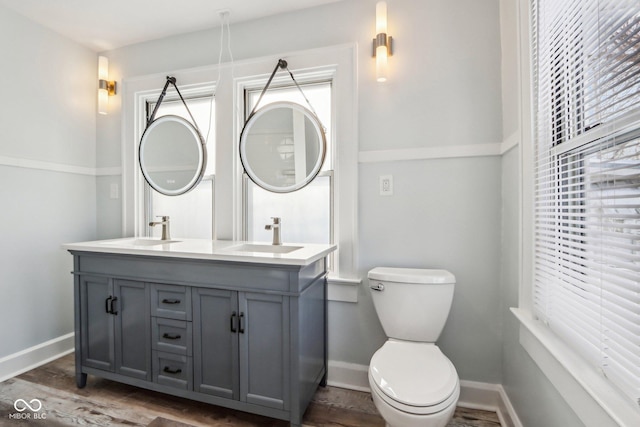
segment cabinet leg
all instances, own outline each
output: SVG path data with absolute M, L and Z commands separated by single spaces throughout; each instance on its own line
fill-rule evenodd
M 85 387 L 87 382 L 87 374 L 85 373 L 76 373 L 76 380 L 77 388 L 81 388 L 80 389 Z

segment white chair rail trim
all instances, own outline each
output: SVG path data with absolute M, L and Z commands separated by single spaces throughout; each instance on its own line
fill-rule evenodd
M 452 145 L 445 146 L 423 147 L 385 150 L 378 150 L 360 151 L 358 158 L 359 163 L 370 163 L 413 160 L 422 160 L 452 158 L 499 156 L 503 155 L 519 144 L 519 135 L 514 133 L 501 142 L 480 144 Z
M 99 168 L 82 166 L 56 163 L 31 159 L 18 158 L 5 156 L 0 156 L 0 166 L 6 166 L 33 169 L 73 174 L 93 176 L 103 176 L 122 175 L 122 167 L 111 167 Z

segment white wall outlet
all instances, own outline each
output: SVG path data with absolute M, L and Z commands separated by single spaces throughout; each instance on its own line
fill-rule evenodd
M 113 199 L 118 199 L 119 197 L 119 186 L 117 183 L 114 183 L 110 184 L 110 198 Z
M 380 191 L 380 195 L 386 196 L 390 196 L 393 195 L 393 176 L 391 175 L 383 175 L 385 176 L 380 176 L 379 181 Z

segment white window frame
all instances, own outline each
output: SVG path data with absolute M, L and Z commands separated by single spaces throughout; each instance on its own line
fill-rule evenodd
M 325 159 L 325 163 L 330 162 L 332 166 L 331 169 L 325 170 L 324 168 L 318 173 L 317 177 L 324 176 L 329 177 L 329 241 L 331 244 L 335 243 L 335 229 L 334 225 L 335 219 L 334 211 L 335 207 L 334 198 L 334 190 L 335 182 L 334 178 L 335 144 L 335 137 L 331 133 L 331 141 L 327 140 L 326 145 L 331 144 L 331 159 Z M 306 85 L 329 83 L 331 90 L 331 100 L 335 97 L 333 85 L 333 72 L 327 72 L 327 78 L 319 78 L 316 71 L 306 72 L 294 75 L 303 93 Z M 243 172 L 242 179 L 242 208 L 241 237 L 243 240 L 247 238 L 249 217 L 248 212 L 248 185 L 250 185 L 250 180 L 247 174 Z M 267 82 L 267 78 L 263 81 L 258 81 L 256 86 L 251 87 L 247 85 L 243 85 L 244 113 L 245 121 L 252 109 L 247 105 L 248 96 L 248 92 L 260 92 Z M 268 89 L 291 88 L 297 91 L 298 89 L 290 77 L 284 75 L 277 79 L 275 77 Z M 329 255 L 329 269 L 332 273 L 334 262 L 334 253 Z M 331 120 L 331 124 L 335 119 L 334 104 L 332 101 Z M 259 108 L 268 104 L 264 104 L 257 107 Z M 301 104 L 306 108 L 310 106 Z
M 148 224 L 146 220 L 146 200 L 145 181 L 138 165 L 138 157 L 139 141 L 146 128 L 147 102 L 156 103 L 166 81 L 166 74 L 124 80 L 124 90 L 122 112 L 124 125 L 123 129 L 124 133 L 122 140 L 123 189 L 122 193 L 123 201 L 123 235 L 141 237 L 148 235 Z M 197 72 L 180 72 L 172 75 L 176 78 L 180 91 L 185 99 L 214 93 L 215 85 L 211 80 L 211 70 L 205 73 L 201 70 Z
M 143 218 L 141 222 L 141 237 L 151 237 L 153 233 L 152 227 L 148 224 L 155 219 L 151 211 L 155 209 L 152 202 L 153 198 L 153 190 L 148 183 L 142 182 L 143 187 L 142 192 L 143 196 Z M 213 95 L 213 87 L 192 87 L 187 92 L 180 90 L 187 105 L 191 99 L 200 98 L 205 98 L 210 102 Z M 215 173 L 203 175 L 200 182 L 192 189 L 195 190 L 202 182 L 211 181 L 211 203 L 212 213 L 211 222 L 212 234 L 211 238 L 215 239 Z M 148 119 L 157 103 L 158 97 L 145 99 L 145 115 Z M 163 102 L 178 102 L 182 107 L 182 102 L 177 93 L 173 93 L 164 97 Z M 207 138 L 209 128 L 205 129 L 204 128 L 199 130 L 203 138 Z M 210 145 L 207 140 L 207 152 L 213 148 L 215 151 L 215 143 Z M 215 128 L 215 116 L 214 116 L 210 125 L 213 131 Z
M 238 153 L 238 142 L 244 122 L 240 113 L 243 106 L 243 85 L 263 79 L 271 73 L 278 59 L 282 58 L 288 61 L 290 70 L 297 76 L 303 74 L 331 75 L 333 80 L 334 119 L 332 133 L 336 141 L 334 164 L 335 242 L 339 248 L 335 257 L 335 271 L 329 278 L 329 299 L 356 303 L 359 284 L 357 260 L 358 148 L 357 62 L 358 50 L 355 42 L 340 45 L 257 58 L 210 66 L 172 72 L 182 93 L 198 88 L 216 92 L 216 143 L 215 234 L 218 239 L 241 240 L 242 220 L 242 167 Z M 165 82 L 167 73 L 123 79 L 121 152 L 123 173 L 122 197 L 123 201 L 122 230 L 123 236 L 138 236 L 145 227 L 141 220 L 143 179 L 137 164 L 138 143 L 146 124 L 143 119 L 146 100 L 157 98 Z M 211 79 L 220 75 L 219 86 Z
M 533 303 L 535 243 L 534 235 L 534 174 L 533 161 L 535 157 L 533 141 L 533 111 L 532 107 L 533 79 L 531 56 L 530 7 L 530 0 L 518 0 L 517 7 L 519 46 L 519 104 L 521 108 L 520 115 L 520 179 L 520 216 L 521 220 L 519 258 L 519 307 L 510 309 L 520 322 L 519 340 L 522 346 L 584 424 L 595 427 L 640 425 L 640 411 L 608 381 L 536 318 L 533 313 Z
M 238 141 L 244 124 L 244 90 L 264 86 L 278 59 L 282 58 L 288 61 L 289 68 L 300 84 L 323 80 L 332 80 L 332 126 L 331 133 L 335 141 L 333 155 L 333 190 L 334 216 L 333 220 L 334 236 L 338 249 L 334 260 L 333 271 L 329 277 L 329 299 L 350 302 L 357 302 L 357 289 L 360 281 L 357 277 L 357 180 L 358 176 L 357 111 L 356 45 L 351 44 L 305 52 L 269 57 L 236 68 L 234 72 L 235 80 L 234 88 L 235 100 L 235 141 Z M 234 239 L 241 239 L 243 230 L 243 171 L 237 149 L 234 155 L 236 169 L 234 183 L 235 194 Z M 279 71 L 272 81 L 272 85 L 287 84 L 291 83 L 291 78 L 286 71 Z

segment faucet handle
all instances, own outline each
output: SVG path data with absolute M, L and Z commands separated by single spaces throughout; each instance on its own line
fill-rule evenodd
M 169 221 L 170 219 L 170 217 L 168 216 L 164 216 L 158 215 L 155 217 L 160 218 L 161 218 L 163 222 L 165 221 Z
M 280 217 L 271 217 L 272 221 L 273 219 L 273 224 L 280 224 Z

